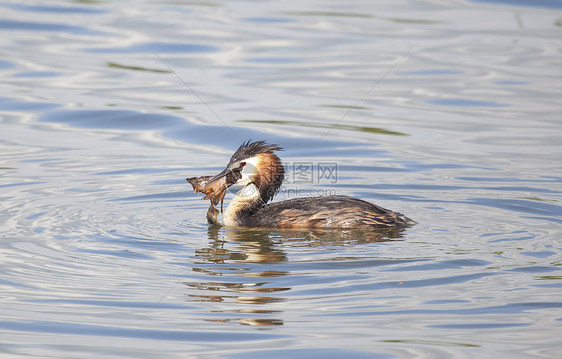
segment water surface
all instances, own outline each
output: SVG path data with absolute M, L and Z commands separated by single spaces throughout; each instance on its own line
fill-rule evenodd
M 284 358 L 535 357 L 561 357 L 562 292 L 561 253 L 562 196 L 561 53 L 562 12 L 555 2 L 447 1 L 317 2 L 163 2 L 61 1 L 0 1 L 0 200 L 0 288 L 0 353 L 7 357 L 135 357 Z M 289 176 L 277 199 L 326 194 L 353 195 L 402 212 L 419 223 L 403 232 L 241 230 L 210 227 L 204 221 L 208 203 L 192 192 L 184 177 L 218 173 L 241 141 L 263 139 L 280 145 Z

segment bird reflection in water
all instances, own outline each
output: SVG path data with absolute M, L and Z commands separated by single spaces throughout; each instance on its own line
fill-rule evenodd
M 283 294 L 291 290 L 290 286 L 278 286 L 281 277 L 287 276 L 292 273 L 286 269 L 289 262 L 283 247 L 324 246 L 343 246 L 400 239 L 400 231 L 396 230 L 281 230 L 247 229 L 226 229 L 219 226 L 210 226 L 208 230 L 209 245 L 196 251 L 196 261 L 192 271 L 213 280 L 186 283 L 191 292 L 190 297 L 195 301 L 200 301 L 221 303 L 222 308 L 212 312 L 213 317 L 205 320 L 219 322 L 236 322 L 246 325 L 264 326 L 283 325 L 281 303 L 288 300 Z

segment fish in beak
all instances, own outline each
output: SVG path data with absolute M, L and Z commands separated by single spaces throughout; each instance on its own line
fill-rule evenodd
M 204 193 L 205 195 L 202 200 L 210 199 L 211 203 L 207 213 L 207 219 L 209 224 L 220 224 L 217 219 L 219 213 L 223 213 L 223 201 L 228 188 L 233 184 L 240 179 L 241 175 L 239 171 L 234 171 L 228 168 L 215 176 L 205 176 L 185 178 L 192 185 L 194 192 Z M 220 212 L 215 208 L 220 202 L 221 206 Z
M 215 206 L 218 202 L 223 200 L 228 188 L 241 178 L 240 172 L 227 168 L 217 175 L 215 176 L 209 176 L 191 177 L 186 179 L 192 186 L 195 192 L 203 193 L 207 195 L 202 198 L 203 200 L 210 199 Z

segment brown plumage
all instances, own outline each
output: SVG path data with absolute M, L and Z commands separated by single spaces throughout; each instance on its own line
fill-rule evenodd
M 376 228 L 403 227 L 413 224 L 412 220 L 399 213 L 386 209 L 363 200 L 347 196 L 323 196 L 319 197 L 298 198 L 269 204 L 259 208 L 244 220 L 240 225 L 254 227 L 312 228 L 363 228 L 367 227 Z

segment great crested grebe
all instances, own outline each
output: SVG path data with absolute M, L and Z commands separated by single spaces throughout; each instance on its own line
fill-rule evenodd
M 337 195 L 329 196 L 297 198 L 268 204 L 281 186 L 285 172 L 280 160 L 273 152 L 283 150 L 279 146 L 262 141 L 248 142 L 242 144 L 232 156 L 226 168 L 214 177 L 207 176 L 187 179 L 193 186 L 195 191 L 206 193 L 205 199 L 211 199 L 211 205 L 207 217 L 209 223 L 217 223 L 218 210 L 213 207 L 224 199 L 226 189 L 234 184 L 244 186 L 235 196 L 223 215 L 223 225 L 230 227 L 308 228 L 403 228 L 416 223 L 412 220 L 401 214 L 353 197 Z M 214 221 L 210 218 L 214 212 Z

